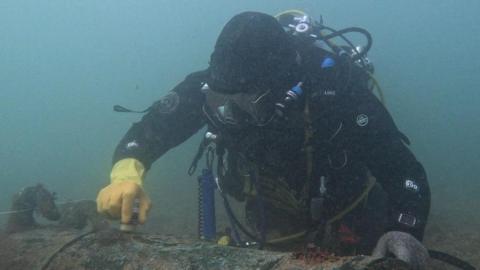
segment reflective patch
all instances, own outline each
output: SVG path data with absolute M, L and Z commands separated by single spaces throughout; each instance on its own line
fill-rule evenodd
M 135 141 L 136 140 L 129 142 L 126 144 L 126 149 L 129 149 L 136 148 L 140 145 Z
M 368 116 L 364 114 L 361 114 L 356 117 L 356 122 L 358 126 L 362 127 L 367 125 L 369 120 L 368 121 Z
M 336 91 L 334 90 L 333 90 L 328 89 L 324 90 L 324 95 L 327 96 L 334 96 L 336 95 Z
M 173 112 L 177 107 L 179 103 L 179 97 L 177 93 L 175 92 L 171 92 L 165 96 L 155 103 L 155 110 L 160 113 L 165 114 L 167 114 Z
M 398 222 L 409 227 L 410 227 L 414 228 L 417 223 L 417 219 L 415 216 L 408 214 L 404 213 L 400 213 L 398 218 Z
M 419 187 L 415 181 L 413 180 L 409 180 L 408 178 L 405 182 L 405 188 L 408 189 L 412 190 L 416 192 L 420 191 L 419 190 Z
M 204 92 L 208 90 L 210 90 L 210 89 L 207 83 L 203 83 L 202 87 L 201 88 L 202 91 Z

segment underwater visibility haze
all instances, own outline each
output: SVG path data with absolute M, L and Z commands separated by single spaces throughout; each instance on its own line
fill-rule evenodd
M 108 182 L 113 150 L 131 124 L 141 118 L 141 114 L 116 113 L 111 109 L 116 103 L 139 111 L 145 109 L 165 94 L 191 72 L 206 68 L 217 37 L 225 23 L 233 16 L 243 11 L 260 11 L 273 15 L 287 9 L 299 9 L 335 28 L 358 26 L 366 29 L 373 35 L 373 46 L 368 55 L 375 65 L 375 72 L 384 92 L 387 107 L 399 128 L 412 141 L 411 148 L 426 169 L 432 193 L 432 205 L 427 233 L 469 233 L 475 239 L 479 239 L 480 171 L 480 55 L 478 47 L 480 43 L 480 2 L 475 0 L 375 1 L 334 0 L 310 1 L 224 1 L 216 0 L 194 1 L 160 1 L 68 0 L 33 1 L 1 0 L 0 5 L 0 179 L 0 212 L 9 210 L 12 195 L 24 187 L 41 183 L 58 194 L 58 201 L 85 199 L 95 199 L 98 190 Z M 198 134 L 182 145 L 170 151 L 155 163 L 145 181 L 154 205 L 145 228 L 150 231 L 180 235 L 195 235 L 197 224 L 197 178 L 186 174 L 202 136 Z M 470 247 L 455 243 L 460 256 L 464 250 L 480 264 L 480 247 L 475 251 Z M 0 215 L 0 226 L 6 223 L 7 215 Z

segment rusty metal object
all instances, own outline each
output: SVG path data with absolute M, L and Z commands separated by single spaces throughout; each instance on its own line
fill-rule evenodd
M 9 233 L 19 232 L 31 229 L 38 225 L 35 220 L 34 213 L 36 213 L 50 220 L 59 220 L 60 215 L 55 203 L 55 193 L 48 191 L 42 184 L 36 184 L 38 185 L 26 187 L 12 197 L 11 213 L 9 217 L 6 228 L 6 232 Z

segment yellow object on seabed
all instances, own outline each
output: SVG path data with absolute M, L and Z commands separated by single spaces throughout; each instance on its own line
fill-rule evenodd
M 220 237 L 218 241 L 217 242 L 218 245 L 227 246 L 229 246 L 231 243 L 231 237 L 227 235 L 223 235 L 225 236 Z

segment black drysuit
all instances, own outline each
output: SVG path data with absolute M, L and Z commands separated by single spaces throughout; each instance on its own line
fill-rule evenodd
M 141 121 L 133 125 L 118 145 L 113 162 L 126 158 L 137 158 L 148 169 L 152 163 L 170 149 L 185 141 L 207 124 L 229 139 L 225 146 L 228 152 L 239 152 L 242 157 L 257 164 L 260 172 L 274 178 L 282 178 L 292 190 L 301 190 L 307 180 L 306 172 L 304 108 L 308 97 L 313 138 L 308 142 L 313 148 L 313 169 L 309 196 L 317 196 L 320 176 L 327 176 L 326 186 L 328 197 L 325 205 L 329 210 L 329 215 L 333 215 L 349 205 L 364 190 L 366 183 L 364 175 L 367 169 L 375 178 L 383 196 L 371 198 L 378 207 L 367 213 L 360 211 L 355 220 L 371 219 L 370 224 L 363 227 L 363 233 L 368 234 L 369 228 L 380 225 L 382 232 L 395 230 L 408 232 L 422 240 L 430 205 L 430 193 L 425 171 L 405 144 L 408 140 L 397 128 L 388 112 L 368 88 L 368 78 L 365 72 L 355 64 L 318 49 L 302 51 L 301 82 L 306 93 L 304 98 L 288 113 L 288 119 L 277 120 L 264 127 L 231 128 L 212 123 L 214 116 L 207 114 L 214 109 L 206 105 L 205 83 L 209 74 L 208 70 L 192 73 L 164 97 L 155 103 Z M 327 56 L 335 60 L 336 66 L 326 69 L 320 65 Z M 369 249 L 379 235 L 372 232 Z M 279 92 L 284 93 L 293 86 L 292 82 Z

